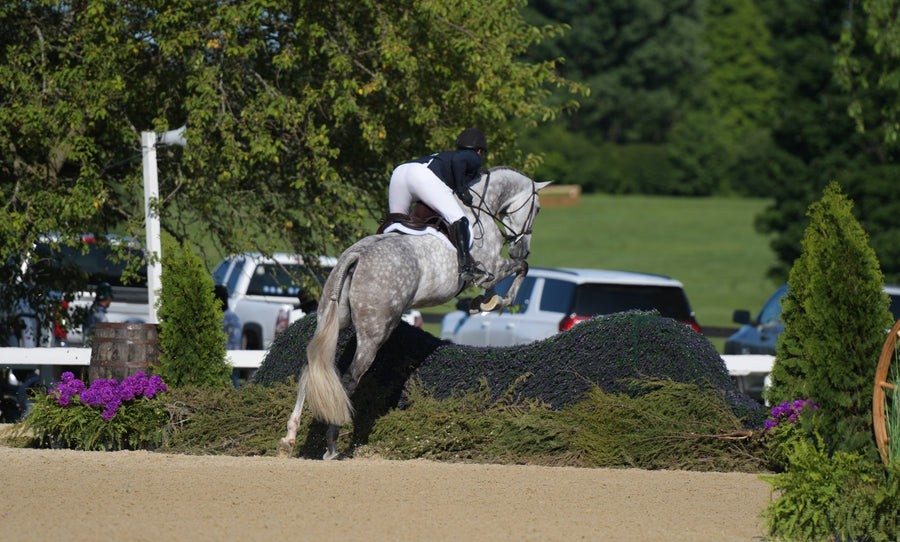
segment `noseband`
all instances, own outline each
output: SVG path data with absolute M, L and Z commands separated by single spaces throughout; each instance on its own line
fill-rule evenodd
M 474 212 L 477 222 L 481 221 L 481 213 L 484 213 L 497 222 L 503 227 L 501 233 L 506 243 L 510 244 L 514 244 L 520 241 L 523 237 L 532 233 L 532 229 L 537 192 L 532 181 L 532 193 L 530 198 L 519 207 L 512 211 L 504 214 L 507 216 L 512 215 L 523 209 L 526 205 L 530 205 L 529 211 L 521 231 L 518 231 L 510 225 L 504 222 L 500 215 L 485 207 L 485 197 L 490 181 L 491 172 L 488 172 L 484 183 L 484 187 L 479 195 L 479 203 L 476 205 L 468 205 Z

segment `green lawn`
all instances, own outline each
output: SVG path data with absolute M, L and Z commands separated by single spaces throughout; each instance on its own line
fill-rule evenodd
M 756 199 L 583 195 L 579 205 L 574 207 L 544 207 L 535 221 L 530 264 L 534 266 L 604 268 L 665 274 L 681 280 L 701 326 L 733 327 L 732 314 L 735 309 L 747 309 L 755 313 L 778 285 L 766 277 L 766 271 L 775 262 L 766 237 L 756 233 L 753 226 L 754 218 L 767 204 L 766 200 Z M 441 326 L 434 324 L 425 329 L 437 335 Z M 448 304 L 430 312 L 445 312 L 453 308 Z M 724 339 L 712 340 L 721 349 Z
M 775 261 L 766 237 L 756 233 L 753 227 L 754 218 L 767 204 L 766 200 L 752 199 L 583 195 L 579 207 L 542 209 L 535 223 L 530 263 L 536 266 L 605 268 L 665 274 L 682 281 L 701 325 L 730 326 L 734 309 L 744 308 L 755 312 L 778 285 L 766 278 L 766 271 Z

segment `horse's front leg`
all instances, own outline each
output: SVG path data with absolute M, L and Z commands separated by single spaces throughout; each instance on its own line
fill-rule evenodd
M 514 273 L 516 274 L 512 283 L 505 296 L 501 298 L 500 296 L 494 293 L 493 285 L 486 289 L 485 293 L 477 296 L 472 300 L 469 310 L 469 314 L 476 314 L 480 312 L 488 312 L 496 310 L 501 310 L 511 305 L 514 301 L 527 273 L 528 267 L 527 261 L 523 260 L 505 260 L 506 267 L 502 273 L 498 272 L 496 276 L 504 278 Z

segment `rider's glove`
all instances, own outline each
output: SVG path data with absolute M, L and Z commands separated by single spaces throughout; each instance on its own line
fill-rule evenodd
M 467 189 L 462 191 L 457 193 L 457 194 L 464 204 L 471 205 L 473 201 L 472 193 Z

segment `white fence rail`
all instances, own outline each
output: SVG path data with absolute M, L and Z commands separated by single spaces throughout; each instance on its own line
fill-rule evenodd
M 0 349 L 0 367 L 41 366 L 90 366 L 91 348 L 62 347 L 40 348 L 28 348 L 6 347 Z M 775 357 L 768 355 L 722 355 L 730 376 L 746 376 L 752 374 L 767 374 L 771 371 Z M 267 352 L 263 350 L 229 350 L 226 357 L 232 366 L 243 369 L 259 368 Z
M 0 368 L 38 369 L 41 375 L 41 381 L 46 385 L 50 384 L 55 367 L 78 366 L 90 366 L 91 348 L 60 347 L 42 348 L 24 348 L 8 347 L 0 349 Z M 740 391 L 758 396 L 768 383 L 768 376 L 772 369 L 775 357 L 768 355 L 727 355 L 722 357 L 729 373 L 736 381 Z M 228 350 L 226 358 L 231 365 L 238 369 L 258 369 L 268 351 L 265 350 Z
M 91 349 L 78 347 L 19 348 L 15 347 L 0 348 L 0 368 L 5 367 L 18 368 L 24 366 L 32 367 L 37 366 L 90 366 Z M 267 351 L 263 350 L 228 350 L 226 358 L 233 367 L 241 369 L 258 368 L 261 364 Z

